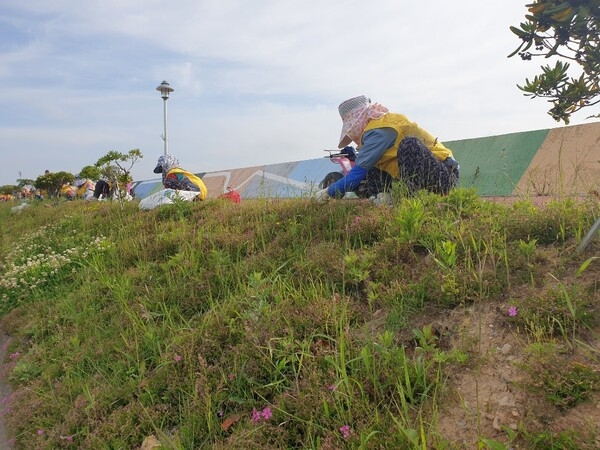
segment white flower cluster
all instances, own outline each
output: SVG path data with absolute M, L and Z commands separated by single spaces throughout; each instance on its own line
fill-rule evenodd
M 74 262 L 86 259 L 92 251 L 103 251 L 109 248 L 111 244 L 102 236 L 97 236 L 90 242 L 80 242 L 73 246 L 60 250 L 52 249 L 48 242 L 58 246 L 68 240 L 72 242 L 72 239 L 59 239 L 55 230 L 48 227 L 42 227 L 35 232 L 24 237 L 12 250 L 7 253 L 5 260 L 0 266 L 0 294 L 3 302 L 8 301 L 10 297 L 20 297 L 24 292 L 33 290 L 42 286 L 55 276 L 63 268 Z M 75 270 L 74 266 L 71 271 Z

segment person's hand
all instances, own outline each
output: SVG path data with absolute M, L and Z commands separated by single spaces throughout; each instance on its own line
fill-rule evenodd
M 449 169 L 449 170 L 453 172 L 458 173 L 460 169 L 460 166 L 458 162 L 452 157 L 447 157 L 443 162 Z
M 330 197 L 328 193 L 328 189 L 326 187 L 325 189 L 319 190 L 312 194 L 312 198 L 316 200 L 317 202 L 322 203 L 326 202 Z

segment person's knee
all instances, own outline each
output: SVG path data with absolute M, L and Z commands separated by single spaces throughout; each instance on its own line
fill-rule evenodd
M 399 148 L 405 148 L 420 147 L 425 144 L 420 140 L 420 139 L 415 136 L 405 136 L 400 143 Z
M 398 149 L 398 159 L 407 159 L 420 158 L 430 152 L 422 140 L 414 136 L 406 136 L 400 143 Z

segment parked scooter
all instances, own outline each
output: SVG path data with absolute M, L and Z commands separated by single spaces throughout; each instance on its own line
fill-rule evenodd
M 328 173 L 319 184 L 319 189 L 324 189 L 342 178 L 354 167 L 357 154 L 355 148 L 351 146 L 347 146 L 340 150 L 324 150 L 330 154 L 327 156 L 332 162 L 337 164 L 341 167 L 341 171 L 332 172 Z M 366 179 L 360 183 L 357 189 L 352 192 L 360 198 L 368 198 Z

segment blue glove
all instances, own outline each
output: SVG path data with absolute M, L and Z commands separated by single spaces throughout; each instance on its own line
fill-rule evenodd
M 447 157 L 443 162 L 449 169 L 450 171 L 458 173 L 460 169 L 460 166 L 458 162 L 452 157 Z

